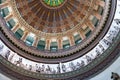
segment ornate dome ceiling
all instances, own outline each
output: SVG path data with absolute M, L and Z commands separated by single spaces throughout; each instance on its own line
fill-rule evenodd
M 65 1 L 62 0 L 58 1 L 60 0 L 55 1 L 57 0 L 50 1 L 52 0 L 35 0 L 27 1 L 27 0 L 23 2 L 19 0 L 16 0 L 16 2 L 17 8 L 21 16 L 25 21 L 30 26 L 36 30 L 40 30 L 41 32 L 50 33 L 65 33 L 65 32 L 74 28 L 78 26 L 79 28 L 80 26 L 80 24 L 84 23 L 85 18 L 89 16 L 89 15 L 93 13 L 91 13 L 93 6 L 94 8 L 93 1 L 94 0 L 85 1 L 71 0 L 67 1 L 69 0 L 63 0 Z M 100 18 L 100 14 L 98 17 Z M 59 5 L 60 4 L 62 5 Z
M 97 62 L 101 62 L 102 57 L 100 55 L 105 52 L 105 53 L 109 55 L 111 53 L 108 49 L 112 43 L 114 41 L 111 39 L 115 38 L 119 31 L 116 29 L 119 27 L 114 27 L 116 31 L 112 31 L 111 26 L 110 26 L 114 16 L 115 10 L 114 10 L 116 2 L 117 1 L 111 0 L 57 0 L 5 0 L 0 0 L 0 20 L 1 24 L 0 29 L 1 29 L 0 42 L 3 46 L 0 46 L 0 49 L 4 48 L 8 49 L 7 51 L 2 53 L 8 54 L 9 52 L 11 57 L 9 58 L 2 54 L 2 56 L 8 59 L 11 63 L 11 67 L 15 65 L 23 68 L 26 69 L 31 72 L 37 72 L 33 69 L 29 70 L 23 66 L 29 65 L 29 69 L 31 69 L 30 64 L 33 68 L 34 65 L 38 66 L 39 64 L 43 65 L 40 67 L 49 70 L 48 72 L 44 70 L 43 71 L 43 76 L 40 74 L 37 75 L 45 78 L 50 77 L 49 73 L 50 74 L 61 74 L 56 77 L 55 75 L 55 79 L 58 78 L 64 74 L 65 74 L 70 72 L 71 74 L 62 76 L 67 77 L 73 74 L 75 75 L 79 73 L 78 69 L 81 70 L 80 68 L 88 65 L 89 64 L 95 59 L 99 57 L 100 57 L 100 61 Z M 76 62 L 77 62 L 77 68 L 73 67 Z M 68 69 L 64 70 L 61 69 L 66 67 L 67 65 Z M 55 67 L 57 69 L 51 69 L 52 67 L 54 68 Z M 111 38 L 107 36 L 112 35 Z M 33 78 L 36 78 L 35 74 Z M 50 75 L 53 77 L 54 79 L 54 75 Z M 112 40 L 108 40 L 108 38 L 110 39 Z M 116 42 L 117 44 L 117 40 L 116 38 Z M 35 73 L 32 73 L 29 75 L 33 74 Z M 22 65 L 21 67 L 20 62 Z M 47 74 L 48 76 L 45 75 Z
M 77 30 L 82 28 L 82 26 L 80 26 L 80 24 L 84 25 L 83 29 L 84 28 L 85 30 L 87 25 L 88 26 L 90 24 L 92 25 L 88 27 L 92 30 L 94 30 L 94 26 L 91 22 L 90 20 L 94 19 L 93 18 L 92 13 L 94 5 L 93 0 L 87 1 L 86 2 L 84 1 L 73 0 L 69 1 L 65 0 L 63 4 L 64 5 L 58 6 L 60 7 L 46 6 L 46 5 L 45 1 L 39 0 L 27 1 L 21 2 L 23 1 L 16 0 L 14 5 L 17 5 L 17 7 L 16 7 L 19 13 L 16 15 L 22 17 L 22 22 L 20 18 L 21 23 L 26 24 L 26 27 L 30 28 L 31 31 L 36 31 L 36 34 L 38 31 L 38 37 L 42 33 L 47 36 L 52 36 L 54 37 L 61 36 L 61 37 L 66 35 L 66 36 L 70 34 L 71 32 L 75 32 Z M 88 17 L 93 19 L 87 20 L 89 21 L 88 22 L 86 26 L 85 25 L 85 19 L 88 19 Z M 101 15 L 96 12 L 97 16 L 96 14 L 97 19 L 100 19 L 101 17 Z M 98 12 L 102 14 L 102 11 L 101 10 Z M 48 4 L 53 2 L 51 1 L 52 2 L 48 2 Z M 95 25 L 95 20 L 94 23 Z M 20 16 L 19 14 L 20 12 Z M 49 34 L 50 33 L 52 34 Z M 60 34 L 57 34 L 58 33 Z
M 69 56 L 73 54 L 76 54 L 76 51 L 80 51 L 81 50 L 92 43 L 95 39 L 99 40 L 102 36 L 97 39 L 96 38 L 100 33 L 102 30 L 103 32 L 103 36 L 108 27 L 104 27 L 103 25 L 107 16 L 106 12 L 110 11 L 108 10 L 109 6 L 106 6 L 104 1 L 94 0 L 56 0 L 25 0 L 24 2 L 20 0 L 11 0 L 13 1 L 9 1 L 9 3 L 3 3 L 12 7 L 10 8 L 6 8 L 2 10 L 5 11 L 3 16 L 7 22 L 8 27 L 12 30 L 14 36 L 8 36 L 11 41 L 16 45 L 20 48 L 21 48 L 23 52 L 31 54 L 38 57 L 57 58 L 67 56 Z M 79 54 L 79 56 L 84 54 L 85 52 Z M 87 48 L 89 49 L 85 51 L 88 51 L 92 48 Z M 95 46 L 96 44 L 92 45 L 90 46 Z M 104 5 L 105 6 L 105 10 L 104 7 Z M 77 54 L 76 57 L 78 57 Z

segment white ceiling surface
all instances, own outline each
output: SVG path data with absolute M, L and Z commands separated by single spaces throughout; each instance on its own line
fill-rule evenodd
M 2 74 L 0 74 L 0 80 L 12 80 Z

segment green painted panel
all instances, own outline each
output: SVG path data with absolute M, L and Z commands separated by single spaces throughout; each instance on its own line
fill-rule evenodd
M 43 0 L 45 4 L 50 5 L 48 6 L 55 7 L 60 5 L 65 1 L 63 0 Z
M 96 28 L 99 21 L 95 16 L 92 20 L 93 25 L 94 25 Z
M 30 36 L 28 36 L 25 42 L 27 44 L 25 45 L 32 46 L 33 42 L 34 42 L 34 38 Z
M 90 30 L 85 34 L 87 38 L 88 37 L 89 37 L 92 31 Z
M 2 9 L 1 8 L 0 14 L 3 16 L 1 17 L 5 17 L 9 14 L 9 10 L 7 6 L 6 8 Z
M 12 19 L 11 19 L 6 23 L 8 28 L 11 29 L 15 26 L 15 21 Z
M 50 47 L 51 52 L 52 51 L 56 51 L 58 48 L 57 42 L 51 42 Z
M 103 7 L 99 6 L 98 11 L 99 14 L 102 15 L 104 10 Z
M 38 42 L 37 49 L 42 50 L 46 49 L 45 48 L 45 41 L 41 40 Z
M 80 37 L 79 39 L 75 41 L 75 44 L 79 44 L 82 40 Z
M 21 39 L 21 38 L 23 35 L 23 31 L 20 29 L 18 29 L 15 33 L 15 35 L 17 39 Z
M 70 46 L 70 44 L 65 44 L 64 46 L 63 44 L 63 49 L 68 49 Z
M 0 0 L 0 4 L 5 2 L 7 0 Z
M 66 49 L 70 47 L 70 43 L 69 40 L 64 40 L 63 43 L 63 49 Z

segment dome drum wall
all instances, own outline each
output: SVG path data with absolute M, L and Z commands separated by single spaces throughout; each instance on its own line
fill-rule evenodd
M 53 63 L 55 60 L 55 62 L 59 61 L 60 58 L 61 60 L 62 56 L 64 60 L 64 57 L 71 55 L 84 48 L 86 47 L 84 46 L 86 46 L 90 47 L 87 45 L 91 43 L 89 42 L 93 42 L 91 41 L 94 40 L 94 39 L 100 31 L 101 28 L 103 28 L 104 19 L 107 17 L 104 17 L 108 15 L 104 13 L 107 13 L 109 5 L 108 7 L 108 4 L 106 4 L 106 8 L 103 14 L 103 19 L 100 20 L 100 23 L 98 27 L 94 30 L 93 31 L 95 32 L 96 30 L 96 33 L 92 33 L 94 35 L 89 36 L 89 38 L 83 39 L 83 41 L 78 45 L 74 45 L 74 42 L 73 45 L 68 49 L 63 50 L 65 49 L 58 49 L 57 52 L 52 52 L 48 50 L 46 50 L 50 48 L 47 46 L 45 51 L 39 51 L 35 49 L 37 48 L 24 46 L 25 44 L 21 41 L 18 42 L 17 39 L 14 38 L 14 36 L 9 37 L 13 42 L 14 44 L 19 46 L 19 48 L 21 48 L 23 52 L 20 51 L 20 55 L 25 56 L 28 58 L 27 56 L 29 55 L 29 56 L 31 55 L 27 54 L 24 54 L 24 52 L 25 50 L 25 53 L 29 53 L 35 56 L 31 56 L 32 58 L 29 59 L 31 59 L 36 56 L 36 55 L 38 56 L 37 61 L 41 60 L 39 58 L 39 57 L 43 57 L 43 59 L 47 58 L 49 61 L 49 59 L 53 59 Z M 50 45 L 51 40 L 50 42 L 50 40 L 51 36 L 49 35 L 52 35 L 49 33 L 41 34 L 43 33 L 39 34 L 42 35 L 37 38 L 40 39 L 40 37 L 45 36 L 45 34 L 48 39 L 49 47 Z M 27 28 L 26 29 L 27 24 L 24 28 L 26 28 L 25 30 L 26 34 L 27 35 L 29 31 L 34 33 L 37 34 L 38 34 L 37 31 L 36 32 L 33 28 L 32 30 L 31 27 Z M 84 53 L 85 53 L 91 49 L 93 47 L 89 48 L 86 49 L 88 50 L 82 50 L 79 55 L 79 56 L 78 55 L 76 54 L 72 56 L 72 57 L 76 55 L 76 57 L 78 57 Z M 60 38 L 60 39 L 64 36 L 65 36 L 63 33 L 59 34 L 63 36 L 55 35 L 57 34 L 52 34 L 53 36 L 54 35 Z M 106 28 L 105 31 L 103 30 L 105 32 L 101 32 L 104 33 L 104 34 L 100 34 L 102 39 L 102 35 L 104 35 L 105 33 L 106 32 L 108 27 L 104 27 Z M 22 36 L 22 40 L 24 41 L 26 39 L 25 34 L 23 38 Z M 94 42 L 98 43 L 96 42 L 100 40 L 96 38 L 97 41 Z M 68 32 L 67 34 L 71 35 L 73 34 L 70 34 L 71 32 L 70 33 Z M 15 11 L 16 9 L 16 7 L 13 7 Z M 54 60 L 53 58 L 58 58 L 58 60 L 56 59 Z M 21 23 L 20 26 L 22 26 L 22 23 L 20 22 Z M 14 34 L 10 32 L 13 36 Z M 15 4 L 16 3 L 12 3 L 10 4 Z M 95 45 L 96 44 L 92 45 L 94 47 Z M 75 33 L 77 29 L 78 28 L 76 28 Z M 6 31 L 7 32 L 8 32 L 7 28 Z M 71 42 L 70 42 L 71 44 L 70 45 L 73 43 Z M 71 58 L 68 59 L 69 61 Z M 9 33 L 6 34 L 9 35 Z M 23 24 L 25 25 L 24 22 Z M 35 60 L 37 59 L 32 59 Z M 13 6 L 15 5 L 11 5 Z M 17 10 L 16 12 L 18 12 Z M 20 21 L 22 21 L 21 19 Z M 66 60 L 67 62 L 67 58 Z M 17 15 L 16 16 L 17 18 Z M 49 53 L 51 54 L 48 54 Z

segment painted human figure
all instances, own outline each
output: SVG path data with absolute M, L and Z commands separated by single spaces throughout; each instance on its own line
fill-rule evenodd
M 103 38 L 103 42 L 107 45 L 110 46 L 111 44 L 108 40 L 104 39 Z
M 18 58 L 20 59 L 17 61 L 16 60 L 16 65 L 20 65 L 22 62 L 22 58 Z
M 103 46 L 104 45 L 99 44 L 98 46 L 102 49 L 100 50 L 104 52 L 105 50 Z
M 118 26 L 120 23 L 120 19 L 114 19 L 114 20 Z
M 87 63 L 91 62 L 92 60 L 92 58 L 90 56 L 86 55 L 85 58 L 87 59 Z
M 38 72 L 39 67 L 37 63 L 35 66 L 36 72 Z
M 61 73 L 60 64 L 58 64 L 57 69 L 57 73 Z
M 95 51 L 96 53 L 96 58 L 99 57 L 101 53 L 97 47 Z
M 11 53 L 8 60 L 11 62 L 12 62 L 13 58 L 15 54 L 16 53 Z
M 41 67 L 39 65 L 38 70 L 37 72 L 41 73 Z
M 81 68 L 81 65 L 78 61 L 76 65 L 78 70 L 79 69 Z
M 10 50 L 6 50 L 8 51 L 5 53 L 5 57 L 7 60 L 10 54 Z
M 108 34 L 112 35 L 110 36 L 114 38 L 115 36 L 116 38 L 117 32 L 116 30 L 110 30 Z
M 111 42 L 113 42 L 114 38 L 114 37 L 109 34 L 106 38 Z
M 85 65 L 85 63 L 82 59 L 80 64 L 82 65 L 79 67 L 84 67 Z
M 49 65 L 47 65 L 46 72 L 50 74 L 52 70 L 51 69 Z
M 118 26 L 114 26 L 115 30 L 118 31 L 120 30 L 120 27 Z
M 69 62 L 69 66 L 72 72 L 73 71 L 76 69 L 76 68 L 73 62 L 71 62 L 70 64 Z
M 62 65 L 62 71 L 65 72 L 66 72 L 66 67 L 63 63 Z
M 43 73 L 45 70 L 45 65 L 42 65 L 41 70 Z
M 32 68 L 32 65 L 29 65 L 29 69 L 31 72 Z

